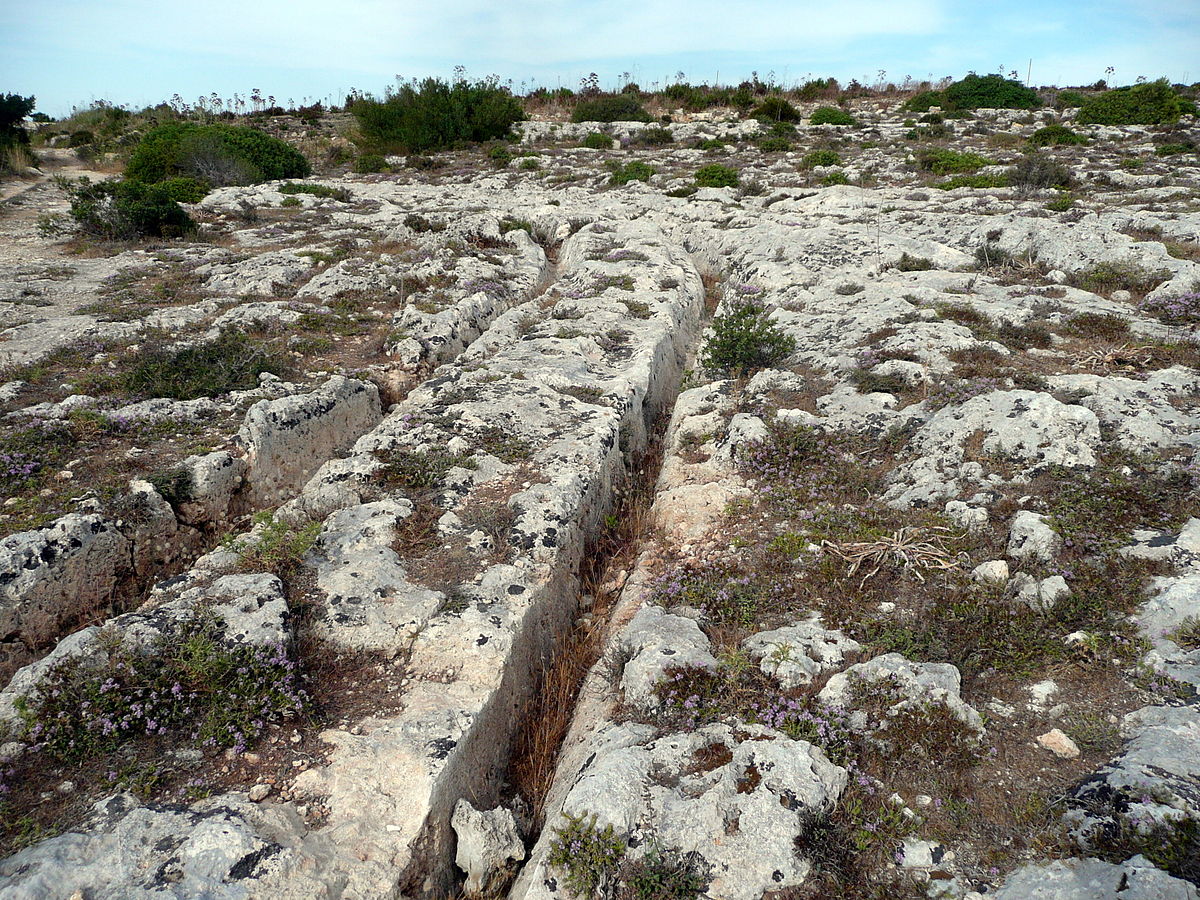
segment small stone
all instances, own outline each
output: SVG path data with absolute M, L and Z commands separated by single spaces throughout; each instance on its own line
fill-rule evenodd
M 253 802 L 260 802 L 266 799 L 271 792 L 271 786 L 264 783 L 260 783 L 253 786 L 249 791 L 249 799 Z
M 972 577 L 978 584 L 1003 584 L 1008 581 L 1010 572 L 1008 563 L 1004 560 L 992 560 L 976 566 L 972 571 Z
M 1080 751 L 1077 745 L 1061 730 L 1056 728 L 1038 737 L 1037 741 L 1039 745 L 1055 754 L 1059 759 L 1074 759 L 1079 757 Z
M 1029 691 L 1031 698 L 1030 707 L 1037 709 L 1044 709 L 1047 705 L 1051 697 L 1057 694 L 1059 689 L 1057 684 L 1051 680 L 1046 680 L 1030 686 Z

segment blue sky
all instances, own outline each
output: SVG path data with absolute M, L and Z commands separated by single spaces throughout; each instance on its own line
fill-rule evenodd
M 605 0 L 321 0 L 0 0 L 0 91 L 37 95 L 39 109 L 56 116 L 100 98 L 138 108 L 180 94 L 188 100 L 215 92 L 224 98 L 256 88 L 278 101 L 341 98 L 349 87 L 380 93 L 397 76 L 451 75 L 454 65 L 464 64 L 470 77 L 495 74 L 515 84 L 575 87 L 592 70 L 610 87 L 627 71 L 643 88 L 670 81 L 681 71 L 692 81 L 738 82 L 754 72 L 789 82 L 822 75 L 874 83 L 880 70 L 892 81 L 1016 69 L 1024 79 L 1031 59 L 1033 84 L 1089 84 L 1114 69 L 1113 83 L 1131 83 L 1138 76 L 1200 82 L 1200 0 L 1002 0 L 984 3 L 955 0 L 641 0 L 635 3 Z

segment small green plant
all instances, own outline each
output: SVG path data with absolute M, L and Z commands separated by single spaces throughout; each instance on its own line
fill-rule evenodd
M 1030 144 L 1035 147 L 1041 147 L 1053 145 L 1078 145 L 1085 144 L 1087 139 L 1062 124 L 1051 124 L 1036 130 L 1029 140 Z
M 596 814 L 575 816 L 565 814 L 566 824 L 555 827 L 547 858 L 548 864 L 563 873 L 566 886 L 579 897 L 591 897 L 599 886 L 608 882 L 614 877 L 625 855 L 626 843 L 616 832 L 611 824 L 598 828 Z
M 1033 152 L 1020 160 L 1008 171 L 1008 178 L 1011 184 L 1017 187 L 1028 189 L 1065 188 L 1071 185 L 1073 180 L 1069 169 L 1064 165 L 1048 157 Z
M 613 146 L 613 138 L 609 135 L 598 131 L 587 134 L 580 145 L 585 148 L 600 150 L 610 150 Z
M 1148 269 L 1135 259 L 1122 260 L 1097 263 L 1087 268 L 1071 273 L 1068 279 L 1069 285 L 1095 293 L 1105 295 L 1117 290 L 1126 290 L 1138 295 L 1145 295 L 1171 276 L 1168 269 Z
M 354 160 L 353 171 L 358 174 L 367 174 L 380 173 L 386 171 L 388 167 L 384 157 L 379 154 L 361 154 Z
M 795 122 L 800 121 L 801 115 L 792 104 L 782 97 L 776 96 L 769 96 L 751 112 L 751 117 L 763 122 Z
M 285 183 L 276 189 L 286 195 L 305 194 L 324 199 L 334 199 L 344 203 L 352 198 L 351 192 L 343 188 L 333 188 L 326 185 L 301 183 Z
M 849 178 L 843 171 L 836 171 L 826 174 L 821 180 L 822 185 L 827 186 L 843 185 L 851 183 Z
M 718 164 L 709 164 L 698 169 L 695 174 L 695 181 L 698 187 L 710 187 L 717 188 L 738 186 L 739 174 L 737 170 L 730 167 Z
M 299 568 L 305 555 L 315 543 L 321 529 L 321 522 L 310 522 L 296 529 L 281 519 L 277 519 L 269 512 L 262 512 L 255 516 L 255 523 L 262 526 L 262 530 L 254 541 L 245 543 L 238 551 L 242 567 L 248 570 L 271 572 L 284 578 Z
M 500 168 L 507 167 L 513 157 L 509 147 L 502 143 L 497 143 L 489 148 L 487 152 L 487 157 L 495 167 Z
M 903 107 L 906 111 L 915 112 L 926 112 L 931 108 L 945 106 L 946 102 L 944 94 L 939 91 L 925 91 L 917 94 L 907 100 Z
M 931 270 L 935 268 L 934 262 L 927 258 L 912 256 L 906 252 L 902 252 L 900 259 L 895 263 L 894 267 L 898 270 L 903 272 Z
M 973 172 L 984 166 L 991 165 L 994 161 L 973 152 L 960 152 L 942 148 L 923 150 L 917 157 L 918 167 L 924 171 L 929 171 L 939 175 Z
M 619 873 L 619 879 L 624 889 L 622 896 L 632 900 L 696 900 L 708 888 L 708 880 L 693 859 L 667 853 L 651 845 L 642 857 L 636 860 L 626 860 Z
M 1190 651 L 1200 649 L 1200 616 L 1193 615 L 1187 617 L 1175 628 L 1168 634 L 1169 638 L 1185 650 Z
M 1057 212 L 1065 212 L 1070 210 L 1074 207 L 1075 201 L 1074 195 L 1064 190 L 1058 197 L 1046 203 L 1044 208 L 1050 211 Z
M 725 145 L 724 141 L 717 138 L 709 138 L 698 141 L 695 145 L 695 149 L 706 151 L 718 151 L 724 149 Z
M 822 149 L 810 152 L 803 157 L 800 164 L 803 169 L 811 169 L 817 167 L 834 166 L 841 165 L 841 159 L 838 153 L 829 149 Z
M 638 146 L 663 146 L 675 142 L 672 132 L 667 128 L 658 126 L 643 129 L 632 138 L 631 143 Z
M 194 479 L 192 470 L 181 465 L 149 475 L 146 479 L 155 489 L 158 493 L 173 509 L 178 510 L 181 505 L 193 499 L 194 491 Z
M 932 186 L 942 190 L 951 190 L 961 188 L 986 189 L 1000 188 L 1009 186 L 1009 181 L 1006 175 L 960 175 L 938 183 Z
M 817 125 L 853 126 L 857 124 L 855 119 L 846 111 L 836 107 L 818 107 L 810 117 L 810 124 Z
M 384 465 L 381 474 L 385 481 L 406 487 L 418 489 L 429 489 L 438 487 L 451 468 L 459 467 L 473 469 L 477 466 L 473 456 L 466 454 L 458 455 L 443 451 L 429 451 L 421 452 L 405 450 L 396 450 L 384 455 Z
M 786 137 L 770 137 L 762 139 L 758 143 L 759 149 L 763 152 L 786 152 L 792 150 L 792 143 Z
M 648 164 L 639 160 L 633 160 L 622 165 L 614 163 L 612 167 L 612 174 L 610 178 L 610 184 L 617 185 L 625 185 L 632 181 L 648 181 L 656 170 Z
M 714 318 L 712 325 L 712 333 L 701 354 L 700 363 L 705 369 L 718 374 L 738 376 L 772 365 L 795 353 L 796 341 L 774 322 L 764 306 L 752 300 L 745 300 L 735 304 L 725 313 Z

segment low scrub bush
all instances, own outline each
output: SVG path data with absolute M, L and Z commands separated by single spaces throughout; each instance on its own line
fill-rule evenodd
M 1068 167 L 1048 157 L 1037 154 L 1030 154 L 1022 159 L 1008 171 L 1007 177 L 1014 186 L 1031 189 L 1052 188 L 1065 188 L 1071 185 L 1072 177 Z
M 792 143 L 786 137 L 769 137 L 758 141 L 758 147 L 763 152 L 786 152 L 792 150 Z
M 810 118 L 810 125 L 825 125 L 852 126 L 856 125 L 856 121 L 847 111 L 834 107 L 820 107 L 813 112 Z
M 1148 293 L 1170 277 L 1170 271 L 1163 269 L 1149 269 L 1141 265 L 1137 260 L 1130 260 L 1101 262 L 1087 268 L 1071 273 L 1067 282 L 1072 286 L 1098 294 L 1107 294 L 1117 290 L 1126 290 L 1134 294 L 1141 295 Z
M 992 160 L 978 154 L 970 152 L 961 152 L 940 148 L 921 151 L 917 158 L 919 168 L 924 171 L 929 171 L 940 175 L 973 172 L 984 166 L 993 164 Z
M 807 169 L 814 168 L 820 166 L 834 166 L 841 165 L 841 159 L 838 153 L 829 149 L 822 149 L 820 150 L 815 150 L 805 155 L 801 161 L 801 167 Z
M 772 365 L 786 358 L 795 351 L 796 341 L 774 322 L 766 308 L 753 300 L 745 300 L 735 305 L 727 312 L 714 318 L 712 325 L 712 334 L 701 353 L 700 362 L 705 369 L 716 374 L 738 376 Z
M 782 97 L 772 96 L 767 98 L 751 112 L 751 117 L 764 122 L 796 122 L 801 120 L 801 115 L 792 104 Z
M 612 174 L 609 182 L 614 185 L 625 185 L 632 181 L 648 181 L 651 176 L 655 174 L 655 169 L 646 163 L 635 160 L 621 165 L 613 164 L 612 169 Z
M 146 347 L 126 361 L 125 368 L 118 381 L 119 387 L 131 394 L 147 397 L 164 397 L 181 400 L 218 396 L 236 390 L 247 390 L 257 387 L 260 373 L 281 374 L 284 370 L 284 364 L 269 347 L 233 330 L 225 330 L 215 339 L 175 349 L 159 347 Z
M 194 188 L 190 194 L 178 184 L 147 184 L 136 181 L 112 180 L 96 183 L 84 178 L 76 182 L 58 178 L 59 184 L 67 195 L 70 203 L 70 213 L 84 233 L 105 240 L 134 240 L 147 237 L 178 237 L 195 229 L 195 222 L 179 205 L 176 199 L 179 195 L 194 196 Z
M 736 169 L 718 164 L 711 164 L 699 168 L 695 174 L 695 180 L 698 187 L 733 187 L 738 185 L 740 175 Z
M 1059 109 L 1076 108 L 1082 107 L 1087 101 L 1087 97 L 1081 93 L 1076 91 L 1067 90 L 1061 91 L 1056 95 L 1054 102 L 1054 106 Z
M 289 145 L 254 128 L 222 124 L 202 125 L 190 122 L 179 122 L 159 126 L 146 133 L 131 154 L 125 173 L 127 179 L 148 183 L 159 182 L 179 176 L 190 176 L 202 179 L 213 185 L 248 184 L 269 180 L 307 177 L 311 171 L 309 163 L 301 153 Z
M 1200 291 L 1191 291 L 1181 295 L 1143 300 L 1138 306 L 1142 312 L 1157 318 L 1167 325 L 1194 325 L 1200 322 Z
M 905 102 L 903 109 L 912 112 L 926 112 L 933 107 L 943 107 L 947 103 L 944 94 L 940 91 L 924 91 L 913 96 Z
M 622 122 L 626 121 L 651 122 L 652 118 L 635 96 L 628 94 L 619 94 L 582 101 L 577 104 L 572 114 L 572 122 L 578 123 L 587 122 Z
M 462 142 L 480 142 L 502 138 L 510 132 L 513 124 L 525 118 L 524 111 L 516 99 L 493 78 L 472 82 L 463 79 L 450 83 L 434 78 L 403 85 L 380 100 L 360 98 L 349 105 L 366 145 L 377 151 L 397 150 L 409 153 L 422 153 L 446 148 Z
M 378 154 L 362 154 L 356 158 L 352 167 L 354 172 L 358 174 L 368 174 L 384 172 L 387 168 L 387 164 L 384 157 Z
M 612 149 L 613 143 L 613 139 L 610 135 L 597 131 L 587 134 L 581 143 L 582 147 L 590 149 L 607 150 Z
M 1005 187 L 1009 186 L 1008 177 L 1001 175 L 960 175 L 939 183 L 933 186 L 943 190 L 950 190 L 960 188 L 984 189 Z
M 1060 124 L 1052 124 L 1039 129 L 1029 138 L 1030 144 L 1036 147 L 1042 147 L 1052 145 L 1080 145 L 1086 143 L 1086 138 L 1078 134 L 1069 128 Z
M 1110 90 L 1087 101 L 1080 110 L 1077 120 L 1080 124 L 1124 125 L 1143 124 L 1160 124 L 1176 122 L 1188 109 L 1187 102 L 1175 93 L 1165 79 L 1158 81 Z
M 1007 79 L 998 74 L 981 76 L 970 74 L 945 88 L 944 95 L 948 105 L 958 109 L 969 110 L 984 108 L 1009 109 L 1034 109 L 1042 105 L 1036 92 L 1013 79 Z
M 278 188 L 279 192 L 286 195 L 305 194 L 324 199 L 333 199 L 343 202 L 350 200 L 352 196 L 349 191 L 343 188 L 333 188 L 326 185 L 301 183 L 286 183 Z
M 658 126 L 644 129 L 636 134 L 630 143 L 640 146 L 663 146 L 674 142 L 674 138 L 670 130 L 664 127 Z

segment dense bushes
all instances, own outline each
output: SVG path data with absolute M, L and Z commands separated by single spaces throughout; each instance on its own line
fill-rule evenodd
M 572 122 L 578 123 L 587 122 L 608 122 L 629 121 L 650 122 L 652 118 L 635 97 L 629 94 L 620 94 L 611 96 L 603 96 L 577 103 L 572 115 Z
M 1082 124 L 1120 125 L 1174 123 L 1185 113 L 1194 111 L 1194 106 L 1176 94 L 1165 79 L 1153 82 L 1115 89 L 1093 98 L 1084 103 L 1076 120 Z
M 28 135 L 21 124 L 24 118 L 31 113 L 35 105 L 35 100 L 33 96 L 25 97 L 12 93 L 0 95 L 0 149 L 18 144 L 28 144 L 29 140 Z
M 970 74 L 961 80 L 953 83 L 945 89 L 944 94 L 949 106 L 959 109 L 995 108 L 1000 109 L 1034 109 L 1042 105 L 1036 92 L 1016 81 L 997 74 L 982 76 Z
M 1029 138 L 1030 142 L 1033 146 L 1040 147 L 1051 145 L 1076 145 L 1086 143 L 1086 138 L 1079 135 L 1067 127 L 1060 124 L 1052 124 L 1039 129 Z
M 59 178 L 59 183 L 69 198 L 71 215 L 85 233 L 107 240 L 131 240 L 143 237 L 176 237 L 195 229 L 195 223 L 175 200 L 191 188 L 194 193 L 195 185 L 190 186 L 181 179 L 161 184 L 148 184 L 138 181 L 107 181 L 93 184 L 87 178 L 74 182 Z
M 739 172 L 733 168 L 717 164 L 711 164 L 699 168 L 695 174 L 695 180 L 698 187 L 736 187 L 739 181 Z
M 1036 154 L 1030 154 L 1019 161 L 1008 173 L 1009 180 L 1012 185 L 1025 188 L 1066 188 L 1072 184 L 1071 172 L 1065 166 L 1052 159 Z
M 163 125 L 148 131 L 132 152 L 125 174 L 128 179 L 149 183 L 160 182 L 179 175 L 203 179 L 213 185 L 245 184 L 307 176 L 311 170 L 305 157 L 287 144 L 253 128 L 218 124 L 206 125 L 185 122 Z
M 497 139 L 508 134 L 513 124 L 524 119 L 525 115 L 518 101 L 493 78 L 472 82 L 463 79 L 450 83 L 434 78 L 427 78 L 417 83 L 406 84 L 380 101 L 370 98 L 359 98 L 349 105 L 365 141 L 376 150 L 418 153 L 446 148 L 462 142 L 479 142 Z

